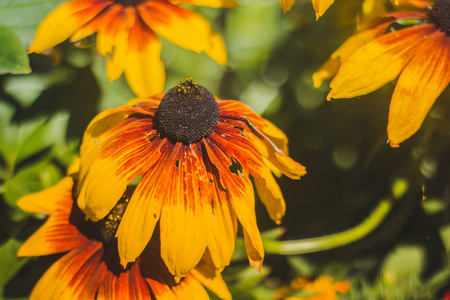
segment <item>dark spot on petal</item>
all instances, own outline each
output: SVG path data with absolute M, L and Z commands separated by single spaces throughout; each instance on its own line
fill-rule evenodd
M 228 167 L 230 171 L 231 172 L 239 176 L 240 175 L 244 175 L 243 171 L 243 167 L 242 166 L 239 162 L 235 157 L 231 157 L 231 165 Z
M 175 166 L 178 170 L 179 166 L 179 162 L 178 158 L 175 162 Z

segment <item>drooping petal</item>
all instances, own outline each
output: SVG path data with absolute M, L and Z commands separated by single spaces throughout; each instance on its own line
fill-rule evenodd
M 166 166 L 175 162 L 177 153 L 180 150 L 169 143 L 164 142 L 160 160 L 153 165 L 143 177 L 140 181 L 130 200 L 125 213 L 118 228 L 116 235 L 118 239 L 118 248 L 121 264 L 125 266 L 129 262 L 134 261 L 144 250 L 153 234 L 154 229 L 160 218 L 162 206 L 168 193 L 167 186 L 173 179 L 170 172 L 166 171 Z M 163 143 L 158 138 L 154 141 L 158 143 Z
M 265 206 L 272 220 L 274 220 L 277 224 L 281 224 L 281 218 L 285 215 L 286 205 L 282 193 L 277 183 L 268 168 L 266 168 L 260 177 L 255 177 L 254 179 L 256 188 L 261 201 Z
M 388 135 L 391 146 L 396 146 L 414 134 L 420 127 L 428 112 L 441 92 L 447 87 L 450 80 L 450 39 L 446 36 L 444 32 L 438 31 L 436 33 L 426 38 L 414 51 L 414 57 L 405 68 L 400 76 L 393 94 L 390 106 L 388 129 Z
M 254 198 L 253 187 L 249 179 L 248 174 L 241 172 L 232 173 L 228 168 L 231 162 L 230 157 L 227 157 L 219 146 L 213 142 L 215 133 L 214 132 L 204 144 L 210 160 L 218 170 L 220 177 L 221 188 L 227 191 L 228 198 L 239 221 L 242 225 L 244 230 L 244 234 L 247 233 L 246 247 L 250 262 L 254 266 L 259 270 L 262 264 L 264 253 L 260 233 L 257 226 L 254 205 Z
M 50 215 L 54 214 L 59 206 L 59 202 L 63 201 L 67 199 L 71 199 L 72 193 L 73 179 L 70 177 L 66 177 L 56 184 L 56 185 L 41 191 L 27 195 L 19 199 L 17 203 L 18 206 L 25 211 L 32 213 L 39 213 L 43 214 Z
M 177 277 L 183 277 L 198 264 L 204 253 L 209 240 L 210 230 L 210 226 L 213 215 L 212 204 L 214 197 L 203 160 L 201 149 L 198 143 L 187 146 L 183 146 L 177 158 L 178 162 L 173 161 L 165 166 L 165 172 L 170 173 L 169 182 L 166 186 L 166 198 L 162 208 L 160 224 L 161 232 L 161 256 L 166 264 L 170 272 Z
M 361 31 L 353 35 L 344 42 L 337 50 L 333 52 L 329 59 L 313 74 L 313 80 L 315 88 L 319 88 L 324 80 L 328 79 L 334 76 L 338 70 L 341 63 L 345 61 L 353 52 L 361 46 L 370 41 L 382 35 L 391 23 L 392 22 L 385 22 L 375 27 Z
M 33 299 L 89 299 L 94 297 L 100 280 L 105 274 L 105 269 L 100 262 L 103 252 L 101 243 L 96 242 L 92 242 L 82 247 L 75 248 L 52 265 L 41 278 L 33 290 L 30 298 Z
M 95 221 L 104 217 L 114 206 L 125 191 L 127 184 L 133 179 L 145 173 L 158 159 L 160 154 L 159 149 L 160 146 L 159 139 L 152 141 L 152 136 L 155 137 L 157 133 L 153 130 L 152 119 L 138 117 L 130 117 L 111 130 L 105 133 L 100 141 L 93 140 L 93 145 L 82 147 L 81 156 L 80 185 L 78 199 L 78 205 L 85 212 L 87 217 Z M 104 136 L 110 136 L 106 141 Z
M 68 38 L 80 28 L 92 19 L 106 7 L 112 3 L 110 1 L 100 0 L 76 0 L 74 1 L 70 1 L 61 5 L 51 12 L 44 20 L 38 28 L 35 38 L 29 49 L 29 53 L 34 52 L 39 53 L 56 45 L 62 42 Z
M 416 26 L 386 34 L 366 44 L 355 51 L 347 60 L 343 62 L 338 72 L 330 84 L 331 90 L 326 99 L 337 98 L 350 98 L 366 94 L 375 90 L 397 77 L 412 57 L 411 53 L 422 40 L 426 36 L 433 32 L 435 28 L 433 24 Z
M 333 4 L 334 0 L 311 0 L 312 4 L 316 14 L 316 20 L 318 19 L 324 14 L 331 4 Z
M 135 24 L 129 33 L 128 46 L 128 52 L 126 57 L 125 72 L 125 76 L 129 85 L 135 94 L 141 97 L 151 96 L 152 95 L 163 91 L 165 79 L 165 71 L 164 66 L 160 58 L 161 47 L 161 43 L 149 28 L 147 28 L 142 22 L 137 20 Z
M 73 203 L 71 193 L 61 200 L 57 202 L 56 209 L 51 215 L 44 225 L 39 228 L 31 237 L 27 239 L 18 251 L 18 257 L 31 256 L 40 256 L 64 252 L 72 249 L 76 247 L 80 247 L 90 242 L 90 240 L 85 235 L 81 234 L 78 228 L 70 222 Z M 73 214 L 72 217 L 79 217 L 79 219 L 83 219 L 85 217 L 81 213 L 77 215 Z M 67 190 L 62 192 L 67 195 Z M 69 191 L 71 192 L 71 187 L 69 187 Z
M 175 1 L 171 1 L 171 2 L 178 3 L 185 3 L 199 6 L 203 6 L 215 8 L 229 8 L 239 6 L 239 4 L 233 0 L 179 0 Z
M 170 3 L 161 1 L 150 1 L 138 7 L 139 14 L 145 23 L 158 35 L 183 48 L 200 53 L 209 47 L 209 40 L 212 30 L 208 21 L 200 15 L 186 9 Z
M 223 279 L 219 271 L 215 270 L 215 276 L 213 277 L 209 277 L 205 276 L 200 272 L 195 269 L 193 269 L 190 274 L 194 277 L 202 284 L 210 290 L 214 292 L 220 299 L 232 299 L 231 295 L 226 284 Z
M 287 11 L 290 11 L 292 7 L 295 2 L 295 0 L 279 0 L 280 4 L 281 8 L 282 7 L 284 15 Z

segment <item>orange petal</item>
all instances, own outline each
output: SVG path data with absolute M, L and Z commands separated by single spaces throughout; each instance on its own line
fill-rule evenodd
M 101 278 L 105 273 L 106 266 L 101 264 L 101 260 L 103 252 L 102 244 L 97 242 L 93 242 L 85 246 L 73 250 L 64 256 L 52 265 L 40 279 L 33 290 L 30 299 L 90 299 L 95 297 L 96 290 L 99 282 L 95 279 Z
M 291 10 L 291 8 L 295 2 L 295 0 L 279 0 L 280 4 L 281 8 L 282 7 L 284 15 L 287 11 L 289 11 Z
M 180 0 L 176 1 L 172 1 L 170 2 L 181 3 L 185 3 L 194 5 L 210 7 L 215 8 L 227 8 L 239 6 L 239 4 L 233 0 Z
M 256 188 L 261 201 L 265 206 L 272 220 L 274 220 L 277 224 L 281 224 L 281 218 L 285 215 L 286 205 L 282 193 L 277 183 L 267 167 L 262 174 L 260 178 L 256 177 L 254 179 Z
M 112 3 L 108 1 L 76 0 L 62 4 L 50 13 L 44 20 L 38 28 L 35 38 L 29 49 L 29 53 L 34 52 L 39 53 L 56 45 L 62 42 L 68 38 L 85 24 L 95 17 L 106 7 Z
M 416 26 L 386 34 L 370 42 L 356 50 L 342 65 L 334 78 L 330 84 L 331 90 L 327 98 L 351 98 L 369 93 L 379 88 L 397 77 L 412 57 L 411 54 L 414 49 L 423 39 L 423 37 L 433 32 L 435 28 L 433 24 Z
M 414 134 L 420 127 L 428 112 L 437 98 L 447 86 L 450 80 L 450 39 L 446 36 L 444 32 L 438 31 L 431 36 L 423 37 L 422 41 L 414 51 L 414 57 L 405 68 L 400 76 L 393 94 L 390 106 L 388 129 L 388 135 L 391 146 L 396 146 Z
M 175 157 L 179 149 L 168 143 L 159 161 L 151 167 L 141 180 L 138 185 L 131 198 L 116 234 L 118 241 L 118 249 L 121 262 L 125 267 L 128 262 L 134 261 L 144 250 L 153 234 L 154 229 L 160 218 L 161 212 L 161 208 L 167 196 L 167 186 L 172 179 L 171 173 L 166 170 L 166 165 L 170 162 L 175 162 Z
M 203 163 L 202 151 L 198 144 L 192 144 L 188 146 L 182 146 L 178 159 L 178 164 L 174 164 L 174 160 L 170 165 L 166 165 L 165 172 L 170 173 L 168 178 L 169 182 L 166 186 L 166 197 L 165 202 L 162 208 L 160 224 L 161 232 L 161 256 L 166 264 L 170 272 L 177 277 L 184 276 L 199 263 L 206 249 L 210 234 L 210 225 L 213 217 L 212 204 L 214 197 L 205 167 Z
M 316 14 L 316 20 L 318 19 L 324 14 L 331 4 L 333 4 L 334 0 L 311 0 L 312 4 Z
M 65 177 L 58 183 L 54 186 L 46 189 L 42 191 L 34 193 L 24 196 L 18 200 L 17 205 L 25 211 L 32 213 L 39 213 L 49 215 L 55 213 L 59 205 L 58 203 L 67 199 L 72 199 L 72 193 L 73 179 L 70 177 Z
M 87 217 L 96 221 L 104 217 L 114 206 L 125 191 L 127 184 L 133 179 L 145 173 L 159 158 L 159 138 L 152 142 L 150 135 L 156 136 L 151 119 L 129 117 L 128 119 L 105 134 L 109 139 L 102 138 L 98 140 L 92 139 L 83 142 L 83 144 L 92 142 L 94 144 L 82 146 L 81 157 L 81 164 L 78 203 L 79 207 L 85 212 Z M 90 129 L 95 130 L 95 128 L 88 128 L 88 133 Z M 103 127 L 100 123 L 98 127 Z
M 124 63 L 125 65 L 125 75 L 128 83 L 135 94 L 141 97 L 151 96 L 152 95 L 163 91 L 165 79 L 165 71 L 164 66 L 160 58 L 161 47 L 161 43 L 148 28 L 144 27 L 144 25 L 137 21 L 134 27 L 130 30 L 128 42 L 128 54 Z
M 341 63 L 345 61 L 354 51 L 363 45 L 377 37 L 381 36 L 392 22 L 386 22 L 382 24 L 370 29 L 361 31 L 353 35 L 344 42 L 317 71 L 313 75 L 314 87 L 319 88 L 324 80 L 328 79 L 334 76 L 338 70 Z
M 18 251 L 18 256 L 39 256 L 53 254 L 67 251 L 84 245 L 90 242 L 90 241 L 87 237 L 80 233 L 76 226 L 69 222 L 71 215 L 73 203 L 71 194 L 64 199 L 58 202 L 56 206 L 56 210 L 44 224 L 29 238 L 25 242 Z M 80 220 L 84 220 L 84 215 L 80 212 L 77 216 Z M 75 218 L 75 213 L 71 216 Z

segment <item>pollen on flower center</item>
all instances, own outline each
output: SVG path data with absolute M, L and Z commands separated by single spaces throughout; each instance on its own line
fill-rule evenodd
M 127 205 L 130 198 L 130 195 L 124 194 L 113 209 L 112 209 L 108 215 L 97 223 L 99 226 L 101 240 L 106 243 L 107 243 L 114 237 L 118 227 L 121 221 Z
M 157 112 L 157 119 L 161 132 L 174 141 L 186 144 L 197 142 L 202 138 L 212 133 L 215 126 L 219 120 L 219 108 L 214 96 L 211 92 L 191 79 L 188 79 L 184 82 L 179 84 L 168 91 L 162 99 Z
M 433 20 L 437 27 L 443 31 L 449 36 L 450 36 L 450 0 L 439 0 L 438 2 L 437 0 L 431 11 L 431 16 Z
M 117 4 L 120 4 L 124 6 L 136 6 L 141 3 L 145 1 L 146 0 L 115 0 L 113 1 Z

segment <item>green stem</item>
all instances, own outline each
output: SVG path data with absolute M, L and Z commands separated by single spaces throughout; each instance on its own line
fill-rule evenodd
M 308 253 L 331 249 L 351 243 L 362 238 L 375 229 L 385 218 L 390 211 L 393 203 L 392 199 L 383 199 L 367 219 L 355 227 L 339 233 L 320 237 L 298 240 L 279 241 L 267 240 L 263 241 L 266 252 L 270 253 L 286 255 L 291 255 Z

